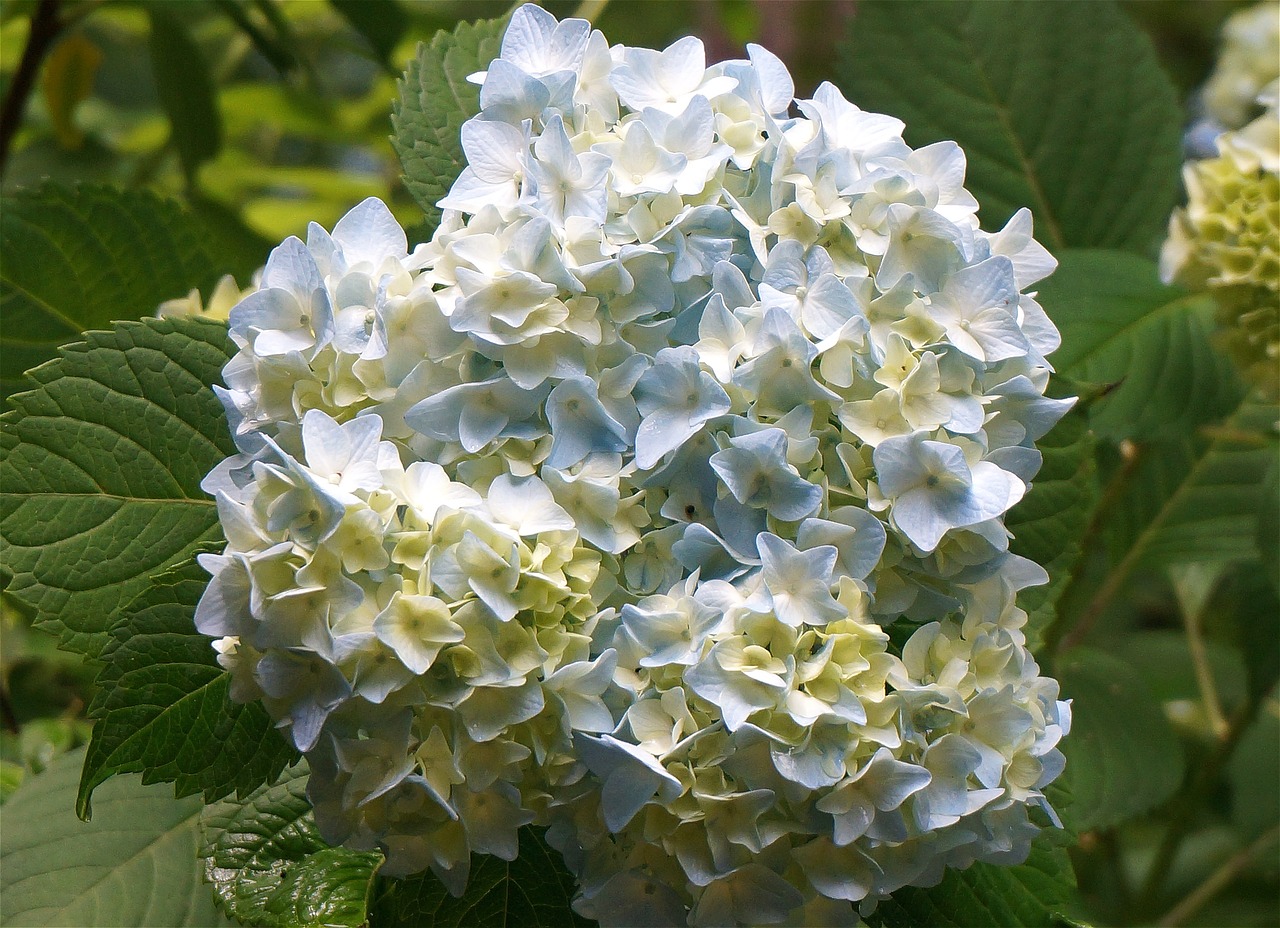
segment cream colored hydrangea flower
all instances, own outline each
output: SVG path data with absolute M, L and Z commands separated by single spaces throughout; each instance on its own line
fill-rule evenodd
M 1280 3 L 1269 0 L 1234 13 L 1227 21 L 1223 30 L 1223 45 L 1220 58 L 1203 91 L 1203 102 L 1206 114 L 1228 130 L 1244 126 L 1256 112 L 1256 103 L 1259 93 L 1280 76 Z
M 1277 81 L 1259 98 L 1266 104 L 1265 113 L 1237 132 L 1225 132 L 1217 139 L 1218 157 L 1188 162 L 1182 169 L 1189 199 L 1186 207 L 1175 211 L 1161 258 L 1161 277 L 1195 289 L 1210 288 L 1219 299 L 1223 342 L 1250 379 L 1269 395 L 1278 393 L 1277 365 L 1280 361 L 1280 116 L 1277 111 Z

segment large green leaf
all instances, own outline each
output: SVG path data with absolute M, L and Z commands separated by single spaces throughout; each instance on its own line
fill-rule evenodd
M 79 822 L 73 811 L 82 751 L 61 756 L 43 773 L 27 780 L 4 805 L 3 850 L 0 854 L 0 923 L 13 926 L 194 926 L 198 928 L 231 924 L 218 913 L 209 887 L 202 881 L 196 855 L 201 802 L 193 797 L 176 801 L 168 788 L 142 786 L 136 777 L 122 777 L 104 786 L 97 797 L 97 814 L 91 823 Z
M 211 390 L 228 358 L 229 343 L 224 325 L 189 319 L 119 323 L 110 332 L 93 332 L 29 374 L 36 389 L 12 397 L 13 409 L 0 420 L 0 558 L 11 577 L 7 593 L 36 612 L 39 625 L 58 634 L 66 646 L 96 658 L 105 644 L 118 608 L 143 591 L 152 575 L 187 558 L 197 545 L 221 538 L 215 504 L 199 487 L 206 472 L 235 451 L 220 403 Z
M 233 222 L 207 222 L 176 203 L 139 190 L 129 192 L 85 186 L 70 190 L 48 185 L 38 190 L 4 198 L 0 205 L 0 310 L 4 320 L 0 340 L 0 391 L 5 396 L 28 387 L 21 374 L 55 356 L 58 347 L 79 338 L 84 330 L 106 328 L 112 321 L 153 315 L 161 302 L 186 295 L 193 286 L 207 293 L 222 274 L 233 273 L 242 284 L 267 257 L 261 241 Z
M 297 926 L 360 926 L 368 923 L 368 906 L 382 854 L 330 848 L 318 834 L 305 793 L 308 773 L 305 762 L 289 768 L 276 783 L 256 789 L 244 802 L 224 800 L 206 808 L 202 820 L 201 854 L 207 876 L 225 910 L 243 924 L 269 928 L 293 928 Z
M 1098 432 L 1111 438 L 1147 438 L 1183 434 L 1198 424 L 1215 420 L 1235 409 L 1244 394 L 1232 364 L 1210 345 L 1216 305 L 1209 294 L 1195 294 L 1160 284 L 1156 264 L 1146 259 L 1114 251 L 1078 250 L 1061 253 L 1059 270 L 1040 286 L 1040 297 L 1062 333 L 1062 346 L 1052 357 L 1058 371 L 1075 380 L 1114 387 L 1092 404 L 1091 423 Z
M 393 143 L 404 169 L 405 185 L 427 215 L 427 231 L 433 230 L 441 218 L 436 203 L 446 194 L 466 164 L 459 135 L 463 121 L 479 112 L 479 87 L 466 81 L 468 75 L 485 69 L 498 52 L 505 19 L 460 24 L 451 32 L 439 31 L 430 44 L 421 44 L 416 60 L 412 61 L 399 85 L 399 96 L 393 106 Z
M 1009 546 L 1013 552 L 1037 562 L 1049 572 L 1050 584 L 1023 590 L 1019 595 L 1019 604 L 1028 612 L 1027 641 L 1033 650 L 1039 647 L 1044 632 L 1054 620 L 1056 604 L 1081 553 L 1081 536 L 1097 503 L 1098 489 L 1093 453 L 1094 441 L 1087 429 L 1085 415 L 1078 408 L 1072 410 L 1060 423 L 1036 444 L 1045 459 L 1043 465 L 1022 501 L 1010 511 L 1005 523 L 1014 536 Z
M 528 827 L 520 830 L 518 858 L 510 863 L 488 855 L 473 855 L 468 886 L 462 898 L 454 898 L 431 873 L 402 880 L 388 880 L 374 911 L 373 924 L 403 928 L 428 925 L 438 928 L 559 928 L 592 924 L 574 913 L 570 906 L 575 890 L 574 880 L 565 868 L 558 852 L 548 846 L 538 831 Z
M 906 139 L 915 145 L 954 139 L 968 154 L 968 186 L 981 202 L 984 226 L 999 225 L 1019 207 L 1030 207 L 1035 215 L 1038 236 L 1054 251 L 1065 246 L 1120 247 L 1144 252 L 1162 236 L 1177 194 L 1183 117 L 1173 85 L 1161 69 L 1150 41 L 1113 3 L 1078 0 L 1038 3 L 998 0 L 959 2 L 862 0 L 852 21 L 850 39 L 840 58 L 840 84 L 852 102 L 865 109 L 892 114 L 906 121 Z
M 1180 744 L 1150 690 L 1132 667 L 1108 653 L 1080 647 L 1064 654 L 1057 663 L 1056 670 L 1064 697 L 1072 699 L 1072 731 L 1062 744 L 1073 796 L 1073 826 L 1081 830 L 1112 827 L 1151 809 L 1170 797 L 1182 782 L 1185 761 Z
M 926 889 L 909 887 L 896 891 L 891 898 L 879 904 L 869 922 L 877 928 L 974 928 L 978 926 L 999 926 L 1005 928 L 1073 925 L 1072 914 L 1080 909 L 1073 871 L 1065 850 L 1049 838 L 1037 840 L 1025 864 L 1009 867 L 978 863 L 963 871 L 949 871 L 937 886 Z
M 179 796 L 202 792 L 207 803 L 235 792 L 243 796 L 263 784 L 273 782 L 297 754 L 280 735 L 260 703 L 241 705 L 229 701 L 230 676 L 219 666 L 209 638 L 198 633 L 192 624 L 195 607 L 208 582 L 208 575 L 191 559 L 154 579 L 147 589 L 124 607 L 100 656 L 105 666 L 97 681 L 100 688 L 89 712 L 98 718 L 83 770 L 76 807 L 82 816 L 88 814 L 90 796 L 97 785 L 118 773 L 141 772 L 145 782 L 172 781 Z

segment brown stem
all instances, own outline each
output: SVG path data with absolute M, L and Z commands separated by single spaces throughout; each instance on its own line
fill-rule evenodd
M 1067 629 L 1051 629 L 1046 649 L 1052 653 L 1061 654 L 1080 644 L 1089 634 L 1114 597 L 1121 589 L 1136 561 L 1137 549 L 1131 549 L 1128 556 L 1110 572 L 1106 580 L 1086 606 L 1075 626 Z M 1128 449 L 1121 465 L 1104 490 L 1082 539 L 1082 549 L 1086 551 L 1094 544 L 1100 543 L 1107 518 L 1114 510 L 1116 501 L 1127 491 L 1129 482 L 1145 451 L 1144 446 L 1136 445 Z M 1067 600 L 1074 577 L 1060 600 Z
M 28 99 L 33 89 L 44 58 L 65 26 L 58 16 L 59 0 L 40 0 L 31 20 L 27 43 L 0 110 L 0 178 L 7 166 L 12 143 L 23 118 Z

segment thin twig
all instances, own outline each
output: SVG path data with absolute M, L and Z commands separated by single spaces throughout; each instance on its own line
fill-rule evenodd
M 1214 674 L 1209 660 L 1201 625 L 1202 615 L 1202 608 L 1182 608 L 1189 651 L 1202 701 L 1214 736 L 1220 740 L 1227 735 L 1228 725 L 1217 690 Z
M 1200 798 L 1214 787 L 1218 777 L 1242 736 L 1254 719 L 1264 699 L 1250 698 L 1241 703 L 1231 717 L 1226 733 L 1215 745 L 1213 750 L 1169 806 L 1173 810 L 1166 833 L 1156 852 L 1142 887 L 1139 911 L 1151 911 L 1157 902 L 1167 873 L 1201 805 Z
M 1056 643 L 1050 642 L 1052 652 L 1061 654 L 1079 644 L 1086 638 L 1113 598 L 1121 589 L 1136 561 L 1133 549 L 1109 575 L 1106 582 L 1090 600 L 1077 624 L 1063 633 Z M 1127 490 L 1130 479 L 1142 458 L 1146 447 L 1135 444 L 1126 455 L 1121 465 L 1100 496 L 1092 518 L 1081 541 L 1082 549 L 1086 551 L 1100 539 L 1108 516 L 1115 511 L 1115 504 Z M 1064 591 L 1061 601 L 1068 601 L 1068 591 Z
M 1228 859 L 1201 884 L 1166 914 L 1157 924 L 1162 928 L 1177 928 L 1192 917 L 1247 868 L 1254 859 L 1280 838 L 1280 825 L 1276 825 L 1261 835 L 1247 847 Z
M 6 169 L 12 144 L 24 116 L 28 99 L 35 86 L 42 62 L 65 26 L 58 16 L 59 0 L 41 0 L 31 18 L 26 45 L 0 110 L 0 178 Z

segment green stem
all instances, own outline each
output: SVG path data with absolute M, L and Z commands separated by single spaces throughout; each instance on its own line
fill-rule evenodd
M 1157 924 L 1162 928 L 1176 928 L 1191 918 L 1248 867 L 1257 856 L 1280 839 L 1280 824 L 1262 834 L 1248 846 L 1228 859 L 1201 884 L 1166 914 Z
M 1215 678 L 1209 660 L 1201 625 L 1202 609 L 1189 609 L 1183 608 L 1183 615 L 1189 650 L 1198 686 L 1212 732 L 1216 738 L 1221 739 L 1226 736 L 1228 725 L 1217 690 Z

